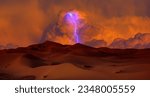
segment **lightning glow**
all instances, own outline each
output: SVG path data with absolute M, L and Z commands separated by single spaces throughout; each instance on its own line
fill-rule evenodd
M 80 42 L 78 34 L 78 19 L 79 17 L 77 13 L 73 12 L 69 12 L 66 14 L 68 21 L 69 19 L 69 21 L 73 26 L 74 32 L 73 30 L 75 42 L 78 43 Z

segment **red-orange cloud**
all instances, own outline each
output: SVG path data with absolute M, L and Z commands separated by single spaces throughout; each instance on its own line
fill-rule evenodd
M 21 46 L 26 46 L 35 43 L 39 43 L 40 40 L 44 40 L 48 39 L 54 41 L 64 44 L 72 44 L 71 38 L 71 34 L 65 34 L 63 25 L 59 25 L 59 16 L 61 12 L 70 10 L 74 9 L 84 13 L 86 16 L 86 26 L 82 29 L 81 34 L 82 43 L 86 43 L 95 40 L 101 40 L 106 42 L 108 47 L 115 40 L 119 38 L 127 40 L 139 33 L 150 33 L 150 10 L 149 12 L 150 0 L 0 0 L 0 44 L 6 46 L 7 44 L 11 44 Z M 148 39 L 144 42 L 150 42 L 150 39 Z

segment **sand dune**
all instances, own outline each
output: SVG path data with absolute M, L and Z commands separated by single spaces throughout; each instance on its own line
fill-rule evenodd
M 66 79 L 68 80 L 73 79 L 77 80 L 84 79 L 95 79 L 93 80 L 101 79 L 105 80 L 118 79 L 150 79 L 150 49 L 120 49 L 98 48 L 94 48 L 86 46 L 81 44 L 69 45 L 63 45 L 56 43 L 48 41 L 44 43 L 32 45 L 28 47 L 23 47 L 15 49 L 3 50 L 0 51 L 0 79 L 24 79 L 22 80 L 31 79 L 40 79 L 38 80 L 45 79 L 53 79 L 51 80 L 58 79 Z

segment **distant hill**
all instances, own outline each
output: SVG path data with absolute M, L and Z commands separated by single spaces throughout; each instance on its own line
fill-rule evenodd
M 81 44 L 68 45 L 64 45 L 57 43 L 49 41 L 40 44 L 36 44 L 26 47 L 21 47 L 14 49 L 1 50 L 0 53 L 0 79 L 150 79 L 150 49 L 121 49 L 99 48 L 95 48 L 91 47 Z

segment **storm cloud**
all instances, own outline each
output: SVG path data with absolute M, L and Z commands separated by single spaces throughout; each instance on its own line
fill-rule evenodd
M 70 35 L 65 35 L 59 23 L 59 16 L 61 12 L 71 10 L 77 10 L 82 12 L 86 14 L 86 18 L 88 29 L 81 31 L 81 35 L 82 43 L 85 43 L 94 40 L 102 40 L 106 42 L 107 46 L 113 44 L 111 43 L 121 38 L 121 41 L 126 40 L 131 40 L 129 39 L 139 33 L 150 33 L 150 9 L 149 11 L 150 1 L 148 0 L 0 0 L 0 44 L 3 45 L 12 44 L 20 46 L 25 46 L 47 40 L 58 42 L 64 44 L 71 44 L 74 42 L 67 42 L 71 40 Z M 145 41 L 150 42 L 150 38 Z M 143 47 L 148 47 L 147 45 Z

